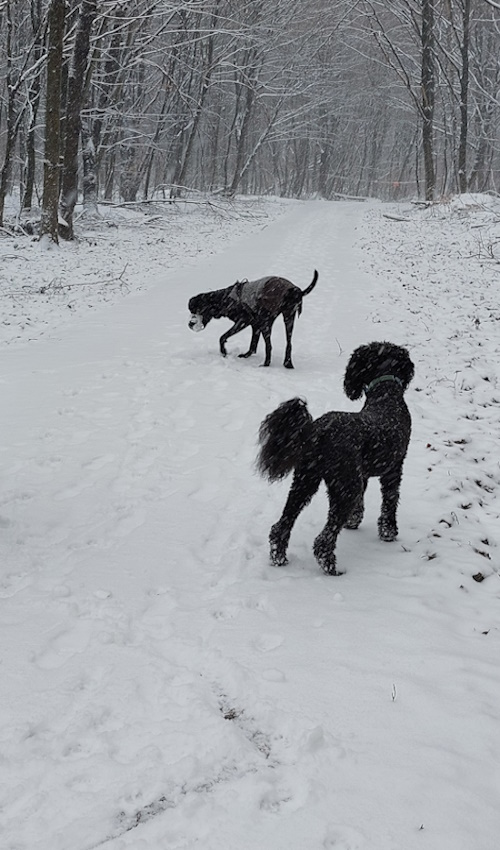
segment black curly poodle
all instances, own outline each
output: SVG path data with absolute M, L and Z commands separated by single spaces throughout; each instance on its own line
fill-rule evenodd
M 329 497 L 329 510 L 326 525 L 314 542 L 314 555 L 326 574 L 337 575 L 335 551 L 337 537 L 342 528 L 356 529 L 362 521 L 364 510 L 364 494 L 369 477 L 379 477 L 381 486 L 382 504 L 378 525 L 379 538 L 388 542 L 396 539 L 398 533 L 396 515 L 402 471 L 411 433 L 411 417 L 403 396 L 414 374 L 414 366 L 406 349 L 389 342 L 373 342 L 355 349 L 347 366 L 344 381 L 345 394 L 354 401 L 364 392 L 366 400 L 360 412 L 330 412 L 313 421 L 304 400 L 295 398 L 283 403 L 263 420 L 259 432 L 260 451 L 257 460 L 257 470 L 271 481 L 279 480 L 294 469 L 294 478 L 281 518 L 270 530 L 271 562 L 278 567 L 284 565 L 291 531 L 297 518 L 324 479 Z

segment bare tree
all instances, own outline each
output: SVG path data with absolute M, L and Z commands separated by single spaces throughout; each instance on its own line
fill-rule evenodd
M 21 49 L 23 11 L 10 0 L 4 0 L 5 20 L 5 50 L 6 126 L 3 163 L 0 173 L 0 227 L 3 224 L 5 201 L 11 175 L 12 165 L 16 142 L 26 107 L 26 100 L 21 97 L 25 85 L 38 73 L 39 57 L 35 54 L 35 68 L 30 64 L 32 55 L 33 43 L 28 40 Z
M 60 176 L 60 164 L 61 80 L 66 9 L 65 0 L 51 0 L 48 16 L 48 42 L 45 141 L 44 174 L 40 236 L 48 238 L 52 243 L 58 243 L 58 211 Z
M 435 89 L 434 54 L 435 50 L 434 29 L 434 0 L 421 0 L 421 96 L 422 134 L 425 180 L 425 197 L 427 201 L 433 201 L 436 183 L 434 161 L 434 121 Z
M 24 191 L 22 201 L 22 210 L 30 211 L 32 205 L 36 171 L 36 126 L 41 94 L 42 63 L 44 48 L 45 33 L 44 26 L 44 17 L 42 13 L 42 0 L 31 0 L 30 18 L 34 38 L 33 48 L 34 71 L 28 88 L 27 97 L 28 124 L 26 136 L 26 155 L 24 179 Z
M 60 209 L 62 221 L 60 229 L 61 235 L 68 239 L 73 239 L 73 214 L 78 194 L 78 156 L 81 128 L 81 115 L 83 104 L 85 83 L 90 46 L 90 39 L 92 27 L 97 11 L 96 0 L 82 0 L 78 14 L 71 64 L 69 69 L 64 140 L 64 150 L 61 189 Z

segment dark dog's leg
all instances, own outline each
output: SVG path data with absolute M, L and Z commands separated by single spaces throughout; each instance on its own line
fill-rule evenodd
M 290 369 L 294 368 L 293 366 L 291 357 L 292 353 L 292 336 L 295 318 L 295 310 L 291 313 L 283 314 L 286 334 L 286 348 L 284 362 L 284 366 Z
M 355 505 L 348 518 L 344 526 L 346 529 L 353 530 L 357 529 L 363 520 L 364 512 L 364 496 L 368 481 L 368 479 L 364 478 L 362 490 L 357 499 Z
M 399 497 L 400 484 L 402 476 L 402 465 L 386 475 L 380 477 L 380 481 L 382 496 L 382 503 L 381 512 L 378 522 L 379 539 L 390 543 L 396 539 L 398 532 L 396 517 L 396 513 Z
M 241 358 L 247 358 L 256 353 L 260 336 L 260 331 L 253 326 L 252 327 L 252 336 L 249 349 L 246 353 L 243 353 L 238 356 Z
M 261 365 L 265 367 L 269 367 L 271 360 L 272 349 L 271 340 L 271 334 L 272 322 L 265 322 L 262 327 L 262 334 L 264 339 L 265 345 L 265 362 Z
M 220 352 L 222 356 L 226 356 L 227 352 L 225 346 L 226 341 L 232 336 L 239 332 L 245 328 L 250 324 L 249 320 L 245 318 L 241 318 L 234 323 L 234 324 L 227 332 L 220 337 Z
M 272 526 L 269 537 L 270 545 L 270 558 L 273 566 L 284 566 L 287 562 L 287 549 L 290 536 L 294 524 L 302 509 L 309 503 L 319 486 L 322 477 L 308 467 L 296 470 L 290 491 L 280 520 Z

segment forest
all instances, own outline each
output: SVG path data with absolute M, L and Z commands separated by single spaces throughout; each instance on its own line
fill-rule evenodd
M 495 0 L 111 0 L 0 0 L 0 227 L 5 225 L 6 199 L 13 199 L 19 222 L 41 209 L 41 232 L 73 237 L 73 212 L 77 201 L 90 211 L 100 202 L 134 203 L 157 199 L 172 201 L 192 191 L 324 198 L 373 196 L 383 199 L 419 198 L 428 202 L 464 191 L 500 191 L 500 3 Z

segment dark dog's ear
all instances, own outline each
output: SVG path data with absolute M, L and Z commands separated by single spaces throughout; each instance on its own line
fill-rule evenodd
M 362 395 L 363 389 L 370 380 L 369 375 L 371 371 L 371 359 L 373 356 L 373 351 L 370 345 L 364 345 L 356 349 L 353 353 L 347 365 L 344 380 L 344 389 L 345 393 L 349 399 L 354 400 L 358 399 Z
M 193 314 L 195 314 L 199 312 L 198 305 L 199 296 L 194 296 L 189 299 L 188 304 L 188 310 Z

